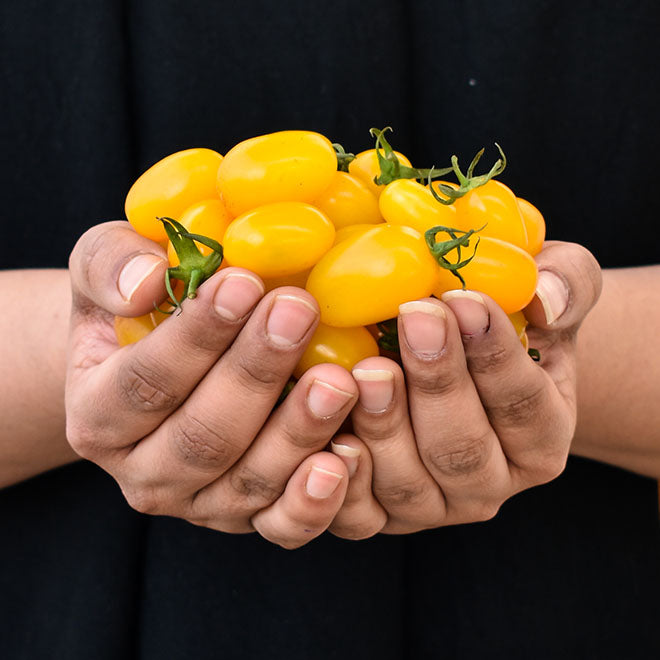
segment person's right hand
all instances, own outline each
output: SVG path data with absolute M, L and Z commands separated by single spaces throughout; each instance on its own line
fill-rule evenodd
M 343 460 L 324 449 L 356 402 L 358 388 L 348 372 L 332 364 L 319 365 L 305 373 L 283 403 L 270 414 L 318 321 L 318 306 L 310 294 L 289 286 L 265 294 L 260 278 L 243 269 L 225 268 L 199 287 L 197 298 L 183 302 L 183 312 L 170 317 L 144 339 L 120 349 L 113 332 L 113 316 L 139 316 L 165 298 L 164 274 L 168 263 L 160 246 L 136 234 L 126 222 L 110 222 L 93 227 L 80 238 L 70 258 L 73 300 L 66 396 L 68 441 L 80 455 L 100 465 L 116 479 L 130 505 L 141 512 L 175 516 L 210 528 L 234 533 L 259 532 L 262 536 L 287 548 L 299 547 L 327 529 L 342 503 L 349 478 Z

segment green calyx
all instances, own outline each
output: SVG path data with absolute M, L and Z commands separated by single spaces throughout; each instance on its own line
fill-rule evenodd
M 163 224 L 168 237 L 176 252 L 180 262 L 178 266 L 168 268 L 165 275 L 165 284 L 172 305 L 180 311 L 183 300 L 195 298 L 197 289 L 202 283 L 216 272 L 223 260 L 223 248 L 221 244 L 214 240 L 205 236 L 188 233 L 184 226 L 172 218 L 163 217 L 158 218 Z M 175 296 L 171 284 L 172 278 L 184 282 L 184 291 L 180 299 Z M 195 243 L 196 241 L 208 247 L 213 251 L 208 256 L 204 256 Z M 172 313 L 170 310 L 164 313 Z
M 437 177 L 445 175 L 453 171 L 453 168 L 437 169 L 433 168 L 429 169 L 422 169 L 410 167 L 402 164 L 399 160 L 391 146 L 385 137 L 385 132 L 394 130 L 390 127 L 386 127 L 382 129 L 372 128 L 370 130 L 371 135 L 376 138 L 375 148 L 381 173 L 373 181 L 378 185 L 386 185 L 397 179 L 415 179 L 421 182 Z
M 342 145 L 338 143 L 333 143 L 332 145 L 335 151 L 337 158 L 337 171 L 349 172 L 349 164 L 355 159 L 355 155 L 351 153 L 347 153 Z
M 462 288 L 465 288 L 465 282 L 459 271 L 465 266 L 474 258 L 479 242 L 478 236 L 471 255 L 467 258 L 462 260 L 462 248 L 470 248 L 470 238 L 476 233 L 482 230 L 484 227 L 467 231 L 441 226 L 435 226 L 425 232 L 425 239 L 430 252 L 441 267 L 447 269 L 460 280 Z M 437 233 L 444 232 L 450 236 L 450 239 L 445 241 L 437 241 Z M 448 254 L 456 249 L 456 261 L 452 262 L 447 257 Z
M 456 188 L 439 182 L 436 187 L 431 185 L 431 175 L 427 177 L 430 190 L 436 200 L 445 205 L 450 205 L 471 190 L 481 186 L 502 173 L 506 167 L 507 162 L 506 157 L 499 144 L 495 143 L 501 157 L 495 162 L 488 173 L 475 176 L 474 171 L 484 152 L 483 148 L 476 154 L 469 166 L 467 171 L 464 175 L 458 164 L 458 159 L 456 155 L 451 156 L 452 167 L 448 171 L 454 173 L 460 185 Z M 436 189 L 440 191 L 444 197 L 439 194 Z

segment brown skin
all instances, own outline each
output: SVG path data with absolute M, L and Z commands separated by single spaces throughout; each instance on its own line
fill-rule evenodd
M 447 343 L 442 356 L 454 367 L 448 370 L 438 355 L 419 359 L 404 345 L 403 359 L 408 381 L 407 391 L 397 366 L 381 357 L 376 370 L 391 371 L 396 396 L 387 413 L 368 413 L 360 403 L 352 411 L 357 434 L 335 438 L 339 456 L 323 450 L 351 410 L 364 384 L 341 369 L 324 365 L 301 382 L 285 405 L 268 418 L 273 398 L 316 321 L 315 303 L 299 290 L 285 290 L 284 295 L 305 300 L 313 318 L 301 340 L 287 347 L 273 346 L 265 330 L 274 294 L 261 300 L 259 291 L 248 313 L 232 322 L 214 317 L 213 295 L 228 274 L 224 270 L 206 283 L 186 313 L 140 348 L 119 352 L 112 339 L 111 315 L 141 314 L 164 295 L 160 248 L 134 234 L 124 223 L 111 223 L 92 229 L 79 243 L 70 268 L 75 297 L 68 392 L 70 439 L 78 451 L 115 475 L 131 503 L 140 510 L 177 515 L 211 527 L 236 532 L 255 530 L 284 547 L 297 547 L 328 528 L 349 538 L 361 538 L 383 530 L 400 533 L 427 526 L 490 518 L 509 494 L 554 477 L 562 469 L 568 450 L 655 477 L 660 477 L 659 415 L 660 351 L 649 349 L 657 342 L 658 310 L 651 302 L 660 282 L 660 267 L 605 272 L 603 295 L 577 336 L 577 364 L 572 354 L 575 331 L 597 293 L 597 271 L 581 250 L 565 261 L 566 247 L 549 245 L 538 259 L 563 274 L 571 289 L 568 309 L 548 328 L 540 301 L 529 307 L 531 344 L 540 348 L 546 364 L 532 364 L 509 335 L 498 309 L 486 300 L 490 331 L 464 339 L 467 310 L 461 300 L 430 301 L 444 311 Z M 76 459 L 64 435 L 64 383 L 70 276 L 66 271 L 0 272 L 8 297 L 0 323 L 3 335 L 0 364 L 6 387 L 0 409 L 4 422 L 0 440 L 0 484 L 6 486 Z M 466 400 L 467 414 L 484 428 L 463 425 L 438 440 L 429 430 L 460 393 L 477 391 L 487 404 L 480 413 L 474 393 Z M 127 301 L 117 289 L 121 268 L 136 254 L 153 254 L 152 269 Z M 318 418 L 309 407 L 312 383 L 325 382 L 319 399 L 338 411 Z M 555 393 L 517 406 L 520 381 L 532 392 L 535 382 Z M 231 407 L 207 406 L 208 393 L 225 383 L 234 402 Z M 176 374 L 154 358 L 175 347 L 185 352 Z M 417 328 L 423 335 L 427 316 L 418 310 L 407 314 L 403 336 Z M 538 441 L 539 420 L 562 420 L 557 435 Z M 305 488 L 313 468 L 319 490 L 330 495 L 313 498 Z M 575 412 L 573 371 L 578 364 L 577 427 L 570 447 Z M 274 462 L 267 448 L 277 442 L 284 450 L 282 461 Z M 278 330 L 296 322 L 295 300 Z M 240 401 L 249 395 L 261 402 L 243 411 Z M 108 418 L 114 420 L 111 433 L 98 433 Z M 217 436 L 218 416 L 229 433 Z M 254 365 L 265 366 L 268 377 L 257 376 Z M 411 419 L 402 407 L 406 398 L 411 402 Z M 254 430 L 244 428 L 252 415 Z M 404 430 L 393 438 L 392 427 Z

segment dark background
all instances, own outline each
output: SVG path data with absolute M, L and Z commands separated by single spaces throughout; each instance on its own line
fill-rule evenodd
M 138 2 L 5 0 L 0 6 L 2 268 L 63 266 L 77 237 L 94 223 L 123 216 L 123 199 L 134 178 L 153 162 L 178 149 L 204 145 L 225 152 L 242 138 L 285 128 L 315 129 L 355 151 L 370 147 L 369 126 L 394 126 L 393 144 L 420 166 L 442 165 L 456 152 L 464 164 L 484 145 L 488 164 L 497 156 L 492 143 L 500 142 L 511 162 L 501 179 L 544 211 L 552 238 L 582 242 L 608 267 L 656 263 L 660 206 L 656 173 L 660 114 L 660 5 L 655 1 L 464 1 L 258 2 L 145 0 Z M 143 517 L 129 509 L 114 482 L 94 466 L 80 462 L 0 492 L 0 654 L 7 659 L 246 658 L 660 658 L 656 611 L 660 595 L 660 543 L 655 482 L 608 466 L 573 458 L 560 479 L 511 499 L 493 521 L 401 537 L 380 537 L 354 544 L 326 535 L 301 551 L 285 552 L 256 537 L 216 534 L 173 519 Z

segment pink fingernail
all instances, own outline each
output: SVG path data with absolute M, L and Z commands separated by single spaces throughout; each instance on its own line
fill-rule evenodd
M 316 416 L 323 419 L 328 418 L 338 413 L 354 396 L 352 393 L 345 391 L 327 383 L 319 380 L 314 380 L 307 394 L 307 404 L 311 412 Z
M 117 286 L 121 295 L 127 302 L 131 301 L 135 293 L 143 282 L 160 266 L 166 264 L 163 258 L 153 254 L 140 254 L 129 261 L 122 269 L 118 277 Z
M 321 468 L 317 466 L 313 466 L 308 476 L 305 486 L 307 494 L 316 499 L 326 499 L 332 495 L 335 491 L 343 477 L 343 475 Z
M 353 369 L 352 374 L 358 384 L 360 405 L 369 413 L 382 413 L 388 408 L 393 398 L 394 390 L 394 376 L 392 372 L 388 370 L 368 369 Z
M 482 334 L 488 330 L 490 323 L 489 313 L 483 298 L 477 293 L 473 291 L 458 289 L 460 290 L 451 290 L 442 294 L 441 299 L 450 306 L 456 317 L 461 334 L 465 336 L 474 336 Z
M 547 270 L 540 270 L 538 277 L 536 295 L 542 304 L 546 319 L 547 324 L 550 325 L 560 317 L 564 312 L 568 304 L 569 293 L 566 284 L 559 276 L 552 272 Z
M 350 479 L 356 474 L 358 468 L 360 452 L 358 448 L 353 447 L 343 444 L 331 442 L 331 449 L 334 454 L 342 458 L 347 468 Z
M 229 321 L 235 321 L 245 316 L 254 306 L 264 293 L 263 285 L 257 278 L 245 273 L 233 273 L 226 276 L 220 285 L 214 297 L 214 307 L 219 316 Z
M 445 312 L 440 305 L 426 301 L 413 301 L 399 305 L 399 311 L 402 321 L 406 342 L 413 352 L 423 358 L 429 358 L 437 355 L 444 349 L 446 338 L 446 317 Z
M 272 342 L 281 346 L 291 346 L 301 341 L 316 319 L 318 315 L 316 308 L 306 300 L 296 296 L 283 294 L 275 297 L 267 319 L 266 328 L 269 337 Z

